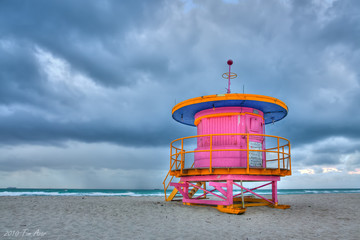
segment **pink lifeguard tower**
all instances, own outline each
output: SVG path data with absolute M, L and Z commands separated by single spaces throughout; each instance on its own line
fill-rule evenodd
M 228 81 L 227 94 L 222 94 L 203 96 L 186 100 L 175 105 L 172 110 L 172 117 L 180 123 L 197 127 L 197 135 L 176 139 L 170 143 L 170 169 L 163 183 L 166 201 L 174 200 L 180 195 L 184 204 L 191 205 L 210 205 L 223 212 L 238 214 L 245 212 L 247 206 L 268 206 L 285 209 L 291 207 L 287 205 L 279 205 L 277 195 L 277 183 L 281 177 L 291 175 L 290 141 L 284 138 L 265 134 L 265 125 L 273 123 L 282 119 L 287 115 L 288 109 L 285 103 L 275 98 L 261 95 L 230 93 L 230 80 L 236 77 L 236 74 L 231 72 L 233 61 L 228 60 L 229 72 L 222 74 Z M 271 198 L 258 194 L 255 190 L 271 185 Z M 261 182 L 259 186 L 245 187 L 249 182 L 253 185 Z M 167 191 L 170 185 L 175 187 L 169 195 Z

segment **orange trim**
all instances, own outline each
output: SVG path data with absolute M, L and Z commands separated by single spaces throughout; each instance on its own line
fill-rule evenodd
M 263 116 L 262 116 L 258 114 L 245 112 L 246 113 L 223 113 L 211 114 L 202 116 L 195 119 L 194 124 L 196 126 L 198 125 L 203 118 L 219 117 L 226 116 L 243 115 L 247 115 L 245 114 L 257 116 L 262 118 L 263 119 L 264 119 Z
M 264 117 L 258 114 L 245 112 L 246 113 L 241 113 L 241 115 L 246 115 L 246 114 L 260 117 L 263 119 L 264 119 Z
M 272 97 L 261 95 L 250 94 L 246 94 L 230 93 L 231 94 L 226 94 L 210 95 L 193 98 L 183 101 L 175 105 L 172 110 L 172 114 L 177 110 L 181 108 L 186 106 L 204 102 L 214 101 L 231 100 L 252 100 L 256 101 L 267 102 L 276 104 L 280 106 L 288 111 L 288 108 L 286 104 L 280 100 Z

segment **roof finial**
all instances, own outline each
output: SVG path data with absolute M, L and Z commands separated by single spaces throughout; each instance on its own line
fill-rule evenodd
M 230 87 L 231 83 L 230 79 L 236 78 L 237 76 L 237 74 L 231 72 L 231 66 L 233 63 L 233 62 L 230 58 L 227 62 L 227 63 L 229 66 L 229 71 L 228 73 L 224 73 L 222 76 L 223 78 L 228 79 L 228 85 L 227 92 L 228 94 L 231 93 Z

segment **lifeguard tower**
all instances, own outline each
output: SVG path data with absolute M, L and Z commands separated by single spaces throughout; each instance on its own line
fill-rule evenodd
M 278 204 L 277 191 L 277 183 L 281 177 L 291 175 L 290 142 L 284 138 L 265 134 L 265 124 L 271 124 L 284 118 L 288 112 L 286 104 L 278 99 L 266 96 L 249 94 L 230 93 L 230 81 L 238 75 L 230 71 L 233 60 L 228 60 L 229 72 L 222 74 L 228 81 L 227 94 L 222 94 L 203 96 L 186 100 L 175 105 L 172 110 L 172 118 L 183 124 L 197 127 L 197 135 L 176 139 L 170 143 L 170 169 L 164 181 L 165 200 L 170 201 L 181 195 L 184 204 L 191 205 L 210 205 L 223 212 L 238 214 L 245 212 L 247 206 L 268 206 L 276 208 L 287 208 L 291 206 Z M 255 190 L 271 185 L 271 198 L 258 194 Z M 167 191 L 169 186 L 175 187 L 169 195 Z M 245 187 L 249 182 L 257 187 Z

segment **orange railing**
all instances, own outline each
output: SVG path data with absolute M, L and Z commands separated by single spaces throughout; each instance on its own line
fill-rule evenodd
M 170 169 L 167 174 L 164 180 L 163 181 L 164 190 L 165 200 L 169 199 L 168 198 L 167 195 L 167 191 L 170 185 L 170 184 L 173 180 L 175 176 L 174 175 L 172 176 L 170 177 L 171 169 L 173 169 L 174 165 L 175 165 L 176 168 L 179 168 L 180 166 L 181 161 L 178 161 L 177 159 L 179 156 L 181 152 L 181 149 L 177 148 L 172 146 L 170 150 L 170 156 L 174 155 L 172 153 L 173 149 L 175 149 L 175 154 L 174 154 L 176 157 L 175 161 L 170 161 Z M 192 169 L 194 165 L 194 162 L 191 167 Z M 170 179 L 168 181 L 169 176 L 170 178 Z
M 259 168 L 257 167 L 253 167 L 249 165 L 249 158 L 250 152 L 261 152 L 265 153 L 265 157 L 266 165 L 262 168 L 269 169 L 278 169 L 278 171 L 283 170 L 291 170 L 291 164 L 290 141 L 284 138 L 276 136 L 270 135 L 261 134 L 241 133 L 232 133 L 230 134 L 210 134 L 193 136 L 181 138 L 175 140 L 171 142 L 170 147 L 170 170 L 168 176 L 172 171 L 176 170 L 180 171 L 180 175 L 184 174 L 183 173 L 184 169 L 189 169 L 185 167 L 186 163 L 186 155 L 191 153 L 200 152 L 209 152 L 209 174 L 213 174 L 214 167 L 212 166 L 213 156 L 213 152 L 236 151 L 246 151 L 247 157 L 246 169 L 246 173 L 249 173 L 251 168 Z M 213 140 L 215 136 L 241 136 L 246 137 L 247 147 L 248 148 L 217 149 L 213 149 Z M 202 137 L 209 137 L 209 149 L 199 150 L 193 150 L 187 151 L 184 147 L 184 140 L 197 139 Z M 250 149 L 249 144 L 253 137 L 257 137 L 265 140 L 267 138 L 275 139 L 276 143 L 274 147 L 259 149 Z M 267 159 L 267 154 L 276 156 L 268 159 Z M 273 162 L 275 162 L 277 166 L 275 167 L 269 165 Z M 190 159 L 192 162 L 191 168 L 193 167 L 194 161 Z M 264 141 L 264 143 L 268 144 L 268 141 Z M 194 144 L 193 149 L 197 146 Z M 173 145 L 179 145 L 176 147 Z
M 177 170 L 180 166 L 180 161 L 177 160 L 177 159 L 179 156 L 178 152 L 181 151 L 180 149 L 175 147 L 171 146 L 170 151 L 170 156 L 173 156 L 174 158 L 172 151 L 173 153 L 173 149 L 175 149 L 175 157 L 174 161 L 170 161 L 170 169 L 167 174 L 163 182 L 164 188 L 165 200 L 167 200 L 167 189 L 169 188 L 170 184 L 173 180 L 174 176 L 172 176 L 170 177 L 171 169 L 173 169 L 175 163 L 175 167 Z M 169 176 L 170 178 L 168 181 Z

